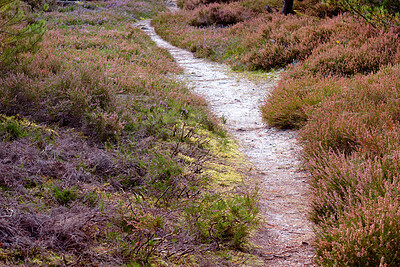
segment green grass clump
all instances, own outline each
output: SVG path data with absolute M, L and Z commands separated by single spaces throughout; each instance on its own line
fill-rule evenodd
M 76 200 L 78 200 L 77 199 L 79 195 L 75 187 L 71 189 L 64 189 L 58 186 L 54 186 L 52 189 L 53 195 L 56 200 L 62 205 L 68 206 L 68 204 Z
M 0 135 L 2 140 L 11 141 L 20 137 L 22 137 L 26 134 L 22 125 L 14 118 L 8 118 L 4 116 L 0 116 Z
M 246 240 L 246 238 L 249 233 L 249 229 L 257 223 L 257 217 L 258 211 L 256 202 L 254 196 L 247 195 L 245 196 L 237 196 L 227 199 L 225 197 L 218 195 L 208 196 L 206 195 L 201 203 L 188 203 L 188 205 L 185 209 L 187 220 L 191 221 L 193 225 L 193 230 L 200 239 L 206 242 L 216 242 L 218 245 L 227 243 L 234 248 L 241 249 Z

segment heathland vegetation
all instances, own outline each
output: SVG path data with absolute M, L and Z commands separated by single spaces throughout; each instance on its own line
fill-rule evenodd
M 146 34 L 132 24 L 137 20 L 150 17 L 166 9 L 159 1 L 119 1 L 77 2 L 73 5 L 57 6 L 55 1 L 33 1 L 0 0 L 0 252 L 0 265 L 55 266 L 93 266 L 186 265 L 205 265 L 211 262 L 220 264 L 250 262 L 252 256 L 246 252 L 246 236 L 257 221 L 257 205 L 255 189 L 245 187 L 242 182 L 247 173 L 235 164 L 244 161 L 216 119 L 208 113 L 205 101 L 174 80 L 174 75 L 182 72 L 169 54 L 155 45 Z
M 183 9 L 173 14 L 159 14 L 154 20 L 156 31 L 163 37 L 176 45 L 193 51 L 196 55 L 227 63 L 237 70 L 265 71 L 284 67 L 286 71 L 262 107 L 263 116 L 270 125 L 283 129 L 299 129 L 299 140 L 303 148 L 304 165 L 311 173 L 310 179 L 312 212 L 309 217 L 315 223 L 316 235 L 315 244 L 318 264 L 326 266 L 400 266 L 400 260 L 400 160 L 400 31 L 399 18 L 400 6 L 398 1 L 340 0 L 323 1 L 317 0 L 294 1 L 294 15 L 280 15 L 281 1 L 266 0 L 236 1 L 182 0 L 177 3 Z

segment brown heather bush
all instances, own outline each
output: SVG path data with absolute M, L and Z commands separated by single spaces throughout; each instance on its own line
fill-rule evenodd
M 384 69 L 378 73 L 363 77 L 358 77 L 352 80 L 343 79 L 339 90 L 312 110 L 311 115 L 307 124 L 301 131 L 302 138 L 307 141 L 305 148 L 306 153 L 313 151 L 318 144 L 326 151 L 330 149 L 348 154 L 353 151 L 360 150 L 373 156 L 371 157 L 384 155 L 389 151 L 396 148 L 398 140 L 397 130 L 399 126 L 400 112 L 400 108 L 398 100 L 400 95 L 398 75 L 400 74 L 400 66 L 396 65 Z
M 293 16 L 286 19 L 274 15 L 269 21 L 259 21 L 246 29 L 257 29 L 257 35 L 249 35 L 244 43 L 250 48 L 250 52 L 241 57 L 242 64 L 247 64 L 248 69 L 267 69 L 286 66 L 294 61 L 302 61 L 292 72 L 294 77 L 302 75 L 296 71 L 305 69 L 314 75 L 332 75 L 345 76 L 376 71 L 382 66 L 396 63 L 399 58 L 395 58 L 399 48 L 397 40 L 399 35 L 396 30 L 385 32 L 378 32 L 374 29 L 365 25 L 361 21 L 357 22 L 346 16 L 339 16 L 322 20 L 314 20 L 307 17 L 297 17 Z M 242 31 L 243 36 L 245 31 Z
M 297 79 L 290 77 L 290 73 L 282 74 L 282 79 L 279 81 L 277 86 L 273 90 L 272 95 L 268 98 L 267 103 L 261 109 L 264 118 L 269 124 L 282 129 L 298 129 L 304 126 L 307 122 L 311 113 L 316 106 L 326 98 L 328 98 L 339 91 L 341 87 L 341 82 L 337 80 L 328 78 L 320 78 L 307 76 L 303 76 L 303 79 Z
M 393 92 L 393 85 L 388 84 L 388 76 L 397 75 L 383 72 L 383 80 L 379 83 L 370 84 L 367 79 L 363 79 L 356 78 L 359 84 L 355 86 L 355 92 L 351 92 L 354 88 L 347 90 L 348 85 L 347 78 L 340 79 L 335 75 L 346 76 L 351 76 L 362 73 L 366 74 L 375 72 L 387 65 L 398 63 L 400 47 L 397 42 L 397 34 L 382 33 L 382 38 L 373 37 L 367 38 L 364 44 L 360 40 L 360 49 L 350 48 L 350 45 L 341 46 L 340 41 L 333 44 L 325 44 L 315 50 L 319 52 L 314 57 L 314 53 L 303 62 L 288 68 L 289 71 L 284 75 L 281 82 L 273 89 L 272 96 L 268 99 L 263 107 L 264 117 L 271 125 L 283 128 L 292 127 L 297 128 L 303 125 L 309 119 L 306 110 L 312 110 L 314 105 L 316 105 L 325 99 L 344 89 L 343 95 L 337 97 L 329 103 L 324 103 L 324 108 L 331 110 L 331 111 L 336 109 L 335 105 L 346 105 L 347 101 L 353 101 L 352 95 L 358 92 L 368 94 L 375 92 L 378 94 L 383 94 L 390 99 Z M 338 46 L 335 50 L 329 49 L 324 53 L 320 53 L 324 47 L 330 47 Z M 356 102 L 355 105 L 368 105 L 368 103 L 362 103 Z M 389 113 L 390 116 L 398 117 L 396 114 Z M 376 112 L 380 112 L 380 107 L 376 107 Z M 388 96 L 383 92 L 379 91 L 388 91 Z M 337 122 L 336 125 L 330 125 L 334 127 L 341 123 Z M 383 106 L 384 111 L 389 108 Z M 356 42 L 352 44 L 356 47 Z M 347 119 L 342 117 L 344 121 Z M 286 123 L 292 121 L 294 123 Z
M 250 9 L 255 12 L 259 13 L 268 11 L 269 10 L 278 11 L 281 7 L 282 3 L 278 0 L 254 0 L 250 1 L 236 0 L 178 0 L 178 6 L 185 10 L 193 10 L 197 8 L 209 5 L 215 3 L 221 4 L 225 4 L 229 5 L 233 3 L 239 3 L 240 5 Z
M 315 222 L 319 224 L 331 220 L 332 225 L 336 223 L 337 218 L 345 212 L 349 212 L 355 208 L 361 201 L 364 197 L 375 199 L 391 193 L 393 198 L 397 198 L 396 194 L 398 185 L 397 178 L 400 172 L 399 157 L 399 149 L 381 158 L 377 157 L 370 159 L 367 154 L 355 153 L 349 156 L 342 154 L 337 154 L 332 151 L 328 152 L 320 151 L 318 155 L 308 161 L 308 167 L 312 176 L 311 187 L 313 192 L 312 201 L 313 210 L 311 218 Z
M 294 3 L 294 9 L 296 14 L 304 14 L 308 16 L 316 17 L 324 19 L 324 18 L 329 17 L 333 17 L 338 15 L 343 12 L 339 9 L 339 8 L 335 6 L 327 5 L 326 3 L 319 0 L 295 0 Z
M 241 0 L 179 0 L 177 4 L 177 6 L 186 10 L 192 10 L 198 7 L 203 6 L 210 4 L 219 3 L 219 4 L 223 3 L 228 4 L 234 2 L 239 1 Z
M 323 44 L 316 48 L 299 69 L 303 69 L 317 75 L 351 76 L 357 74 L 367 74 L 379 70 L 381 66 L 398 63 L 398 55 L 400 47 L 397 41 L 399 37 L 397 30 L 392 29 L 388 31 L 380 32 L 373 28 L 360 23 L 352 23 L 345 28 L 343 32 L 337 32 L 331 37 L 329 42 Z M 297 75 L 295 69 L 293 75 Z
M 348 31 L 350 18 L 342 16 L 320 20 L 306 16 L 302 17 L 292 16 L 288 17 L 274 14 L 261 17 L 237 26 L 232 32 L 245 36 L 244 45 L 250 50 L 240 58 L 241 62 L 248 69 L 268 69 L 282 67 L 294 62 L 303 61 L 307 62 L 307 58 L 314 53 L 317 48 L 324 44 L 336 39 L 335 35 L 344 34 Z M 251 33 L 246 35 L 246 32 Z
M 190 21 L 190 25 L 199 27 L 200 26 L 227 26 L 231 25 L 247 20 L 256 14 L 236 3 L 228 5 L 222 5 L 218 3 L 213 3 L 194 11 L 195 17 Z
M 303 145 L 306 164 L 311 173 L 312 207 L 311 219 L 318 225 L 317 246 L 318 262 L 324 266 L 351 265 L 377 266 L 381 263 L 390 266 L 398 266 L 399 260 L 397 238 L 399 226 L 397 217 L 400 168 L 399 162 L 400 140 L 399 130 L 400 108 L 398 99 L 400 98 L 399 64 L 384 68 L 375 74 L 348 79 L 342 79 L 335 82 L 338 86 L 333 94 L 319 99 L 319 104 L 307 109 L 308 121 L 300 131 L 301 141 Z M 314 84 L 318 95 L 320 86 L 329 84 L 331 78 Z
M 338 216 L 337 221 L 333 226 L 330 220 L 321 231 L 317 233 L 319 241 L 317 244 L 317 263 L 323 266 L 398 266 L 400 263 L 398 252 L 400 248 L 399 238 L 400 232 L 400 210 L 398 198 L 389 193 L 389 194 L 375 198 L 367 196 L 363 196 L 360 204 L 356 205 L 350 210 L 344 212 Z M 398 181 L 396 189 L 398 190 Z
M 282 7 L 282 2 L 277 0 L 254 0 L 250 1 L 234 0 L 179 0 L 177 5 L 181 8 L 185 10 L 191 10 L 214 3 L 224 4 L 228 4 L 238 2 L 246 7 L 250 8 L 255 11 L 264 12 L 268 9 L 278 12 Z M 296 13 L 304 13 L 310 16 L 313 16 L 323 18 L 327 16 L 332 16 L 337 15 L 341 12 L 337 7 L 333 7 L 322 3 L 318 0 L 294 0 L 294 8 Z

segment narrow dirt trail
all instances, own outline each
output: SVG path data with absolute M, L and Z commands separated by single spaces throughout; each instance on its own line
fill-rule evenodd
M 154 31 L 149 20 L 139 22 L 135 25 L 143 30 L 160 46 L 168 50 L 184 70 L 185 74 L 181 77 L 190 85 L 197 94 L 202 95 L 208 100 L 211 109 L 217 116 L 225 118 L 228 131 L 238 142 L 242 151 L 253 165 L 257 173 L 253 180 L 260 182 L 260 213 L 263 222 L 261 228 L 252 238 L 252 243 L 256 245 L 258 253 L 265 259 L 265 266 L 314 266 L 313 262 L 314 252 L 310 244 L 313 238 L 312 226 L 307 217 L 309 207 L 307 197 L 308 192 L 306 180 L 308 175 L 299 169 L 300 163 L 298 159 L 299 148 L 296 144 L 296 132 L 290 131 L 279 131 L 263 124 L 259 108 L 268 92 L 277 81 L 274 77 L 262 84 L 256 84 L 229 71 L 229 67 L 202 59 L 194 57 L 192 53 L 175 47 L 161 39 Z

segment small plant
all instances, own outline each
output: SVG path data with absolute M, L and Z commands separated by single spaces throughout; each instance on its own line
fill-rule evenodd
M 0 137 L 4 140 L 11 141 L 18 138 L 22 137 L 27 134 L 26 133 L 23 126 L 19 123 L 15 117 L 10 117 L 10 118 L 0 115 Z
M 119 136 L 124 127 L 117 114 L 109 114 L 105 112 L 97 111 L 90 114 L 87 119 L 90 131 L 93 131 L 95 136 L 101 141 L 115 141 Z
M 35 50 L 45 31 L 45 25 L 44 21 L 28 23 L 24 14 L 23 10 L 20 6 L 20 0 L 0 0 L 0 17 L 5 23 L 0 24 L 0 67 L 3 68 L 11 64 L 17 60 L 17 55 L 23 52 Z
M 178 181 L 178 176 L 182 174 L 183 171 L 182 168 L 171 159 L 163 155 L 159 154 L 153 159 L 151 174 L 152 172 L 152 179 L 150 182 L 151 187 L 155 190 L 155 194 L 161 198 L 167 203 L 172 199 L 170 198 L 178 192 L 175 192 L 179 186 Z
M 60 204 L 68 207 L 68 204 L 76 200 L 77 200 L 79 195 L 75 186 L 74 187 L 70 189 L 66 189 L 58 186 L 54 186 L 52 189 L 53 196 Z
M 205 196 L 200 202 L 188 203 L 188 206 L 185 210 L 186 216 L 193 228 L 192 230 L 197 234 L 200 240 L 210 242 L 214 242 L 218 245 L 227 244 L 235 248 L 241 248 L 245 242 L 250 230 L 254 227 L 257 222 L 257 217 L 258 211 L 254 197 L 249 195 L 243 196 L 237 196 L 227 199 L 222 198 L 220 195 L 215 195 L 211 196 Z

